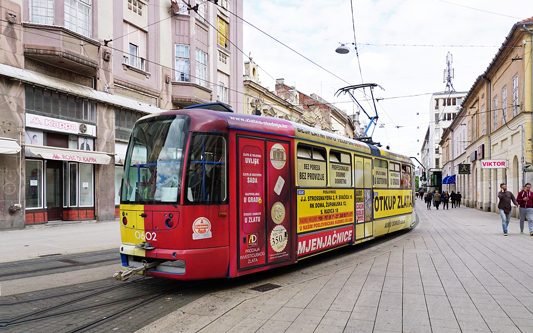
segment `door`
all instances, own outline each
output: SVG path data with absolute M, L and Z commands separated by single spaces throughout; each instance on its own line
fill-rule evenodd
M 63 209 L 62 188 L 62 162 L 58 161 L 46 161 L 46 204 L 48 216 L 48 221 L 62 220 Z
M 373 197 L 372 188 L 373 184 L 372 173 L 372 159 L 358 156 L 355 156 L 354 160 L 355 180 L 356 217 L 355 222 L 355 241 L 373 236 Z
M 292 231 L 290 217 L 290 188 L 289 143 L 244 137 L 238 137 L 238 160 L 238 194 L 239 202 L 238 225 L 239 233 L 238 256 L 238 269 L 243 270 L 290 260 L 292 257 L 290 249 L 292 245 L 290 236 Z

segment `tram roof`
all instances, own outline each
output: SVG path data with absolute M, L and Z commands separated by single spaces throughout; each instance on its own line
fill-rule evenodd
M 147 116 L 142 118 L 143 119 L 153 116 L 175 114 L 184 114 L 189 116 L 192 120 L 190 131 L 216 131 L 225 132 L 229 129 L 239 129 L 259 133 L 276 134 L 303 140 L 320 144 L 325 144 L 334 147 L 358 151 L 378 157 L 382 157 L 402 161 L 412 164 L 411 160 L 406 156 L 381 149 L 373 145 L 307 126 L 301 124 L 288 121 L 284 119 L 258 116 L 253 115 L 222 112 L 196 108 L 173 110 Z

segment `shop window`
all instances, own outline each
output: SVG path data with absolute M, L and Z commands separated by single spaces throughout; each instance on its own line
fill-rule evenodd
M 42 208 L 43 194 L 43 190 L 42 186 L 43 182 L 42 176 L 43 170 L 43 162 L 34 160 L 26 160 L 25 165 L 25 181 L 26 203 L 26 208 Z
M 53 92 L 50 90 L 39 87 L 35 87 L 30 85 L 26 85 L 25 94 L 25 108 L 26 112 L 44 116 L 94 124 L 96 124 L 96 102 L 79 98 L 75 96 L 63 93 Z
M 93 206 L 93 194 L 94 190 L 93 173 L 93 164 L 87 164 L 79 163 L 79 187 L 80 191 L 79 198 L 79 207 L 85 206 L 83 207 Z
M 78 191 L 78 174 L 77 170 L 78 164 L 76 163 L 69 163 L 69 190 L 68 194 L 69 200 L 69 206 L 72 207 L 76 207 L 77 205 Z M 63 194 L 67 196 L 67 193 Z

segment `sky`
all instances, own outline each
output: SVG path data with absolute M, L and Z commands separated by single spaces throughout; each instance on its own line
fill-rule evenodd
M 244 35 L 243 50 L 246 55 L 250 54 L 259 67 L 259 78 L 262 85 L 274 91 L 275 79 L 284 78 L 286 83 L 307 94 L 316 93 L 348 114 L 352 114 L 356 106 L 347 98 L 333 96 L 338 89 L 349 85 L 365 83 L 378 83 L 384 90 L 376 88 L 374 95 L 380 99 L 377 108 L 379 119 L 373 135 L 374 140 L 396 152 L 415 157 L 420 151 L 430 119 L 429 113 L 431 93 L 444 91 L 443 75 L 448 51 L 452 54 L 454 73 L 453 85 L 456 91 L 468 92 L 477 77 L 485 71 L 515 23 L 533 16 L 533 7 L 526 0 L 509 0 L 504 2 L 491 0 L 353 0 L 353 8 L 358 57 L 352 44 L 352 53 L 341 55 L 334 51 L 342 43 L 355 43 L 350 0 L 268 0 L 244 0 L 243 18 L 266 33 L 261 32 L 247 23 L 243 23 Z M 372 116 L 375 111 L 360 92 L 357 96 L 366 110 Z M 322 69 L 268 36 L 275 38 L 327 70 Z M 366 117 L 362 112 L 359 120 L 366 121 Z

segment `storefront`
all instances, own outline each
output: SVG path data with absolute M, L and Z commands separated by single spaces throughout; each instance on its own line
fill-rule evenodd
M 95 164 L 110 164 L 111 156 L 104 152 L 95 151 L 94 147 L 97 130 L 96 125 L 64 120 L 26 113 L 25 164 L 26 224 L 39 223 L 50 221 L 62 221 L 95 219 Z M 93 107 L 88 102 L 87 107 Z

